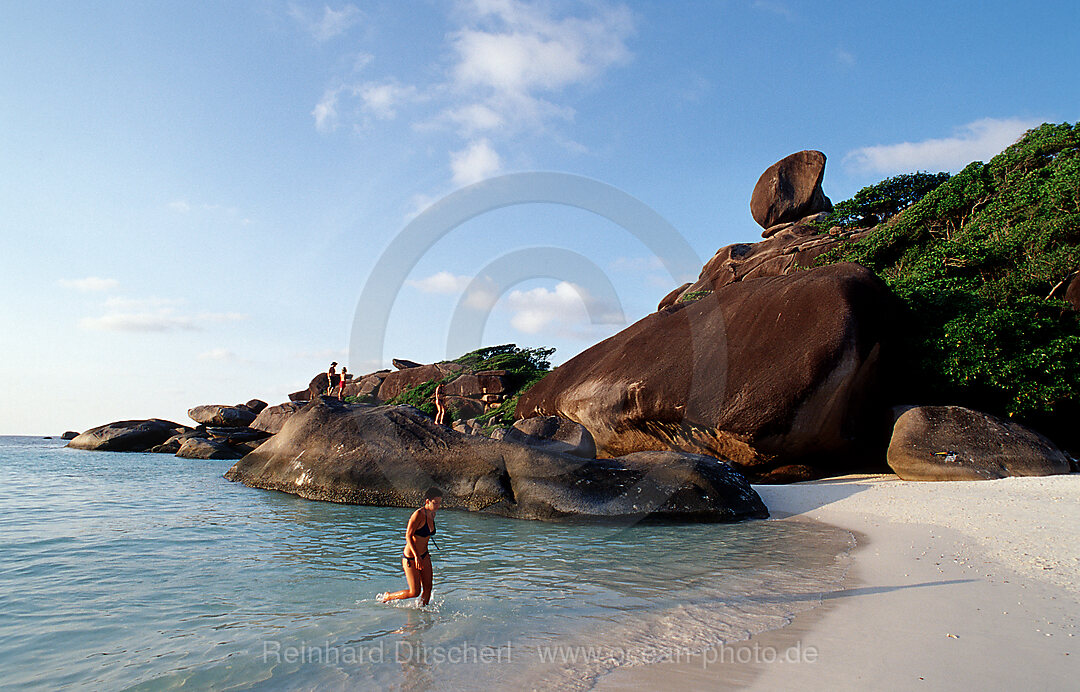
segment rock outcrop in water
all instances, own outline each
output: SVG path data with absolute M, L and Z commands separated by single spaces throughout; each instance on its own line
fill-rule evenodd
M 67 446 L 76 449 L 103 451 L 145 452 L 174 436 L 189 431 L 187 427 L 173 422 L 160 419 L 118 421 L 94 428 L 78 435 L 69 442 Z
M 226 405 L 201 405 L 188 410 L 188 415 L 199 425 L 214 426 L 247 427 L 255 420 L 257 414 L 245 405 L 230 406 Z
M 768 516 L 766 508 L 743 476 L 721 461 L 700 455 L 666 452 L 600 460 L 592 460 L 482 437 L 463 435 L 436 423 L 410 406 L 347 405 L 326 397 L 314 401 L 289 419 L 279 433 L 235 464 L 225 477 L 255 487 L 277 490 L 317 500 L 387 506 L 417 507 L 426 489 L 434 484 L 447 492 L 442 506 L 523 519 L 557 520 L 567 518 L 630 519 L 645 517 L 702 521 L 731 521 Z

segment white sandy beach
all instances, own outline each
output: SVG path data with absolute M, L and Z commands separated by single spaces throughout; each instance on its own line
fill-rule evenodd
M 797 616 L 787 628 L 767 632 L 732 647 L 727 661 L 705 665 L 704 660 L 621 669 L 600 679 L 599 690 L 687 689 L 886 689 L 890 690 L 1077 689 L 1080 671 L 1080 474 L 973 482 L 904 482 L 893 476 L 853 476 L 811 483 L 756 487 L 776 519 L 799 516 L 847 528 L 858 536 L 853 565 L 842 589 L 822 595 L 822 606 Z M 785 662 L 787 652 L 798 652 L 798 662 Z M 746 663 L 730 662 L 736 654 Z

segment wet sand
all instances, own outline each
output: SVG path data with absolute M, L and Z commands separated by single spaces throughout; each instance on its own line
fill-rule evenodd
M 796 615 L 790 625 L 712 650 L 695 660 L 624 668 L 600 678 L 597 690 L 710 689 L 827 689 L 956 690 L 986 687 L 997 689 L 1073 689 L 1080 672 L 1080 474 L 1065 476 L 974 482 L 912 483 L 889 476 L 854 476 L 786 486 L 756 486 L 777 521 L 799 516 L 843 527 L 857 535 L 854 562 L 841 589 L 822 594 L 820 607 Z

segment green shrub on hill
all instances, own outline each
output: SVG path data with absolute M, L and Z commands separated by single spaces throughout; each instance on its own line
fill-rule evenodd
M 437 412 L 434 403 L 434 392 L 437 386 L 451 382 L 462 374 L 493 370 L 506 370 L 510 390 L 503 404 L 477 418 L 492 428 L 513 423 L 513 412 L 520 394 L 550 371 L 550 356 L 555 352 L 555 348 L 519 348 L 514 343 L 482 348 L 459 357 L 453 361 L 464 366 L 464 371 L 451 373 L 441 379 L 426 381 L 403 392 L 386 403 L 396 405 L 411 405 L 432 416 Z M 451 410 L 451 419 L 456 415 L 456 411 Z
M 864 227 L 871 226 L 887 220 L 924 197 L 951 177 L 945 172 L 933 174 L 924 172 L 895 176 L 859 190 L 852 198 L 836 204 L 831 212 L 821 220 L 815 221 L 814 225 L 823 230 L 836 226 L 843 228 Z
M 923 391 L 934 399 L 1007 415 L 1041 420 L 1073 410 L 1080 402 L 1080 319 L 1061 298 L 1065 283 L 1080 266 L 1080 124 L 1043 124 L 987 163 L 976 162 L 926 192 L 917 202 L 879 226 L 863 240 L 843 246 L 819 258 L 819 263 L 854 261 L 873 269 L 903 300 L 910 311 L 903 347 Z M 846 203 L 837 204 L 838 209 L 855 209 Z

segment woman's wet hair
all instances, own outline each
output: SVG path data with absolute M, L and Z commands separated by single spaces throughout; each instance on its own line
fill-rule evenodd
M 432 500 L 443 496 L 443 491 L 436 487 L 430 487 L 426 492 L 424 496 L 424 501 Z

